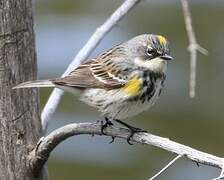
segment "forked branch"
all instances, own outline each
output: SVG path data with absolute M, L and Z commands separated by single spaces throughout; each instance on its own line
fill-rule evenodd
M 188 0 L 181 0 L 185 23 L 187 34 L 189 42 L 188 50 L 190 53 L 190 71 L 189 90 L 189 94 L 191 98 L 193 98 L 195 97 L 196 79 L 196 74 L 197 56 L 197 51 L 205 55 L 209 54 L 208 53 L 208 51 L 199 45 L 197 42 L 194 30 L 193 28 L 191 14 Z

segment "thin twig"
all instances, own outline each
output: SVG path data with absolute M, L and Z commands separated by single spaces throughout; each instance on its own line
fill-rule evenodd
M 93 34 L 86 44 L 84 46 L 79 52 L 68 67 L 67 69 L 62 76 L 63 77 L 67 75 L 87 59 L 89 55 L 96 47 L 108 32 L 124 17 L 132 8 L 138 4 L 141 0 L 126 0 L 105 22 L 105 23 L 100 26 Z M 49 98 L 43 110 L 41 115 L 42 125 L 43 132 L 45 133 L 48 125 L 48 123 L 56 109 L 58 105 L 63 94 L 63 91 L 59 89 L 54 89 Z
M 188 50 L 190 53 L 190 79 L 189 84 L 190 88 L 189 93 L 190 97 L 193 98 L 195 97 L 196 79 L 196 74 L 197 56 L 197 51 L 205 55 L 209 54 L 208 53 L 208 51 L 204 48 L 200 46 L 197 42 L 195 34 L 192 23 L 192 19 L 190 9 L 188 0 L 181 0 L 185 23 L 187 33 L 189 41 L 189 45 Z
M 178 155 L 164 167 L 157 173 L 152 177 L 148 180 L 153 180 L 163 173 L 165 171 L 179 159 L 184 156 L 181 154 Z
M 224 180 L 224 176 L 222 176 L 224 175 L 220 176 L 216 178 L 212 179 L 215 180 Z
M 224 176 L 219 176 L 219 177 L 212 179 L 215 180 L 224 180 Z
M 48 159 L 51 153 L 57 145 L 66 139 L 72 136 L 83 134 L 98 135 L 102 135 L 101 130 L 101 124 L 93 123 L 73 123 L 60 128 L 53 131 L 41 141 L 37 147 L 38 149 L 33 150 L 30 155 L 30 165 L 32 170 L 38 175 L 41 169 Z M 138 133 L 133 136 L 132 140 L 138 143 L 152 145 L 177 154 L 179 155 L 183 155 L 187 158 L 199 163 L 207 165 L 216 167 L 221 169 L 223 166 L 223 162 L 224 162 L 223 158 L 212 155 L 192 148 L 188 146 L 183 145 L 170 140 L 167 138 L 161 137 L 148 133 Z M 105 132 L 107 136 L 119 137 L 127 140 L 130 134 L 129 130 L 122 128 L 116 128 L 115 126 L 106 128 L 104 132 Z

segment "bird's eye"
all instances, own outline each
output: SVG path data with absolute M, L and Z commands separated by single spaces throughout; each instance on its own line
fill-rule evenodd
M 150 47 L 148 47 L 146 52 L 148 56 L 152 58 L 153 57 L 156 55 L 156 50 Z

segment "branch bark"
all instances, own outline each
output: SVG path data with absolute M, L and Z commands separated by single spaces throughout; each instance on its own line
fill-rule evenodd
M 101 135 L 101 125 L 96 123 L 73 123 L 75 124 L 70 124 L 55 130 L 45 137 L 32 152 L 30 155 L 30 165 L 33 170 L 38 174 L 42 167 L 46 162 L 51 153 L 57 145 L 69 137 L 84 134 L 97 135 Z M 167 138 L 161 137 L 148 133 L 138 133 L 133 136 L 132 141 L 138 143 L 152 145 L 176 154 L 180 155 L 198 163 L 216 167 L 218 168 L 222 168 L 224 163 L 224 159 L 198 150 L 192 148 L 188 146 L 183 145 L 170 140 Z M 129 130 L 122 128 L 116 128 L 115 126 L 106 128 L 105 132 L 107 136 L 111 136 L 120 138 L 127 139 L 130 133 Z
M 97 29 L 85 45 L 79 52 L 68 67 L 67 69 L 62 76 L 63 77 L 67 75 L 74 69 L 77 67 L 87 59 L 89 55 L 96 47 L 101 41 L 104 37 L 121 19 L 135 6 L 141 1 L 139 0 L 127 0 L 105 21 L 105 23 L 98 28 Z M 42 125 L 43 131 L 46 132 L 47 126 L 49 121 L 56 109 L 64 92 L 62 90 L 58 89 L 54 89 L 49 98 L 43 110 L 41 115 Z

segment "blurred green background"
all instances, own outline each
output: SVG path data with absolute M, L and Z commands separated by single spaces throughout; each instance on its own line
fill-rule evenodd
M 190 1 L 193 18 L 193 22 L 198 42 L 209 51 L 209 56 L 198 55 L 197 80 L 197 95 L 195 99 L 190 99 L 188 95 L 189 73 L 189 55 L 187 51 L 188 41 L 184 24 L 180 1 L 176 0 L 144 0 L 124 19 L 105 38 L 90 57 L 92 57 L 105 50 L 138 34 L 147 33 L 161 34 L 167 37 L 171 44 L 171 51 L 176 60 L 169 64 L 166 86 L 161 97 L 154 107 L 148 111 L 130 119 L 128 122 L 138 127 L 142 127 L 152 133 L 169 138 L 176 141 L 219 156 L 224 156 L 224 144 L 223 140 L 224 134 L 224 92 L 224 55 L 223 51 L 224 29 L 224 0 L 201 0 Z M 92 137 L 83 135 L 78 137 L 73 137 L 59 145 L 48 160 L 50 180 L 59 180 L 63 179 L 70 180 L 76 179 L 83 180 L 110 180 L 114 179 L 131 180 L 144 180 L 148 179 L 174 157 L 174 154 L 165 151 L 151 146 L 134 145 L 130 146 L 123 140 L 116 139 L 114 144 L 109 144 L 110 138 L 96 136 Z M 35 5 L 35 25 L 39 74 L 40 79 L 60 76 L 79 50 L 85 43 L 97 27 L 103 23 L 108 17 L 123 1 L 119 0 L 36 0 Z M 93 122 L 100 119 L 99 114 L 93 109 L 82 103 L 66 92 L 49 126 L 49 132 L 56 128 L 72 122 L 84 122 L 89 121 Z M 218 176 L 220 170 L 202 165 L 198 167 L 194 162 L 183 158 L 157 179 L 166 180 L 209 180 Z M 42 108 L 50 93 L 51 89 L 41 89 L 41 96 Z

